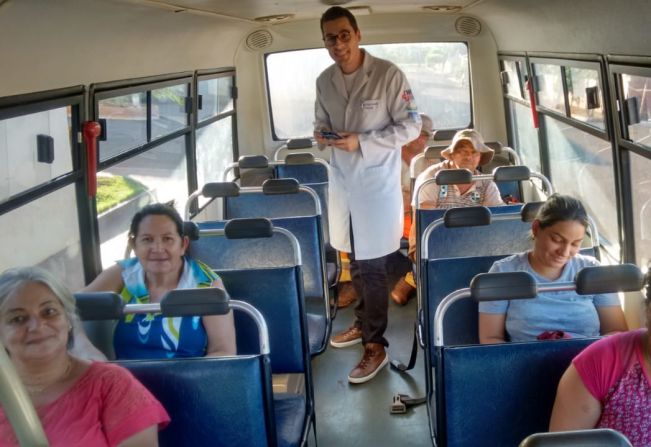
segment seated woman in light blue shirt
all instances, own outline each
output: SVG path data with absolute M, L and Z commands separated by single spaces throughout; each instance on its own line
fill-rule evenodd
M 479 304 L 479 337 L 482 344 L 510 341 L 529 341 L 548 337 L 549 332 L 561 337 L 589 337 L 628 330 L 617 294 L 579 295 L 571 291 L 542 293 L 533 299 L 484 302 Z M 581 202 L 569 196 L 554 194 L 543 205 L 532 225 L 533 249 L 527 252 L 516 254 L 495 262 L 489 272 L 525 271 L 533 275 L 537 283 L 549 283 L 573 281 L 578 271 L 585 267 L 600 265 L 595 258 L 578 254 L 588 223 L 587 213 Z

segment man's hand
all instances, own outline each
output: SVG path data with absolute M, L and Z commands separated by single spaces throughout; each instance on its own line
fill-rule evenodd
M 329 140 L 329 144 L 333 145 L 336 148 L 348 152 L 352 152 L 356 151 L 360 148 L 359 141 L 357 133 L 345 132 L 338 132 L 342 137 L 341 139 L 333 140 Z

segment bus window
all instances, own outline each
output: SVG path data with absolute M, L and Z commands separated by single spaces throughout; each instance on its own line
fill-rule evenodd
M 507 76 L 506 90 L 505 93 L 510 96 L 520 99 L 524 99 L 522 88 L 521 73 L 522 64 L 518 61 L 505 59 L 501 61 L 503 70 Z
M 71 145 L 72 126 L 71 121 L 72 107 L 68 106 L 2 120 L 0 120 L 0 202 L 34 187 L 48 182 L 62 175 L 72 172 L 73 168 Z M 49 161 L 39 161 L 37 154 L 37 136 L 51 137 L 51 142 L 53 146 L 53 160 Z
M 624 93 L 626 101 L 634 108 L 637 119 L 628 124 L 628 139 L 635 142 L 651 148 L 651 78 L 647 77 L 622 74 L 622 80 Z
M 538 135 L 537 129 L 533 125 L 533 121 L 530 107 L 515 101 L 508 100 L 509 108 L 509 115 L 511 122 L 511 143 L 520 156 L 522 164 L 526 165 L 533 171 L 542 172 L 540 154 Z
M 572 67 L 566 67 L 566 74 L 568 89 L 568 100 L 570 108 L 570 117 L 586 123 L 599 129 L 605 130 L 603 102 L 602 101 L 602 91 L 600 83 L 599 74 L 596 70 Z
M 556 190 L 564 194 L 570 194 L 582 200 L 589 212 L 598 223 L 602 245 L 615 260 L 620 258 L 614 172 L 611 143 L 545 114 L 543 120 L 552 180 Z
M 152 124 L 151 137 L 154 139 L 165 136 L 182 129 L 188 126 L 188 114 L 186 111 L 186 99 L 189 95 L 189 84 L 182 84 L 151 90 L 151 105 Z
M 565 105 L 561 67 L 557 65 L 534 63 L 533 68 L 537 80 L 538 98 L 538 104 L 549 109 L 559 112 L 565 115 Z
M 208 79 L 198 79 L 198 93 L 201 97 L 201 106 L 198 111 L 198 121 L 200 122 L 220 114 L 234 110 L 234 103 L 232 95 L 233 84 L 234 80 L 233 76 L 221 76 L 223 77 Z
M 101 100 L 98 104 L 99 112 L 99 119 L 106 120 L 104 132 L 107 137 L 105 141 L 101 141 L 99 145 L 99 161 L 105 161 L 123 152 L 140 146 L 147 143 L 147 117 L 146 92 L 140 92 Z
M 441 43 L 410 43 L 369 45 L 361 46 L 375 56 L 392 61 L 405 73 L 415 96 L 420 111 L 430 116 L 434 123 L 435 129 L 457 129 L 472 126 L 468 53 L 467 44 L 459 42 L 443 42 Z M 321 72 L 333 63 L 325 49 L 314 49 L 268 54 L 266 60 L 266 66 L 272 118 L 274 139 L 311 136 L 313 131 L 314 108 L 316 79 Z
M 196 132 L 197 181 L 198 187 L 201 188 L 205 183 L 218 181 L 222 181 L 222 174 L 228 165 L 234 161 L 233 134 L 233 119 L 230 115 L 204 127 L 198 128 Z M 202 206 L 209 200 L 203 197 L 199 197 L 199 205 Z
M 639 155 L 632 151 L 629 151 L 631 175 L 631 186 L 634 218 L 633 225 L 635 233 L 635 240 L 636 262 L 640 267 L 648 266 L 651 261 L 651 159 Z
M 0 272 L 12 267 L 34 265 L 44 268 L 58 277 L 75 290 L 84 286 L 84 273 L 81 253 L 80 236 L 75 185 L 70 184 L 5 214 L 0 214 L 0 226 L 3 230 L 3 239 L 2 256 L 0 256 Z

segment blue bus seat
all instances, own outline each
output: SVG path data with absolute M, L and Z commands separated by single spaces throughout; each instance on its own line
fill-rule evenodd
M 488 445 L 503 446 L 516 446 L 530 434 L 547 430 L 558 383 L 563 373 L 575 355 L 597 339 L 581 339 L 452 347 L 444 347 L 438 357 L 436 395 L 436 438 L 439 445 L 471 447 Z
M 266 375 L 262 363 L 264 359 L 259 355 L 171 360 L 122 361 L 117 363 L 129 369 L 134 375 L 161 403 L 170 414 L 171 423 L 159 433 L 160 446 L 201 445 L 230 445 L 263 446 L 276 445 L 272 430 L 274 415 L 269 413 L 270 406 L 265 400 L 271 389 L 271 377 L 268 370 Z
M 305 396 L 289 393 L 275 393 L 274 398 L 274 408 L 279 446 L 304 445 L 307 439 L 310 424 L 315 424 L 314 415 L 314 395 L 305 314 L 300 283 L 300 272 L 298 267 L 268 267 L 264 268 L 241 270 L 217 270 L 232 297 L 248 302 L 259 310 L 267 322 L 270 338 L 270 349 L 271 369 L 274 374 L 297 373 L 303 375 L 305 380 Z M 248 328 L 252 322 L 239 320 L 236 313 L 238 354 L 258 351 L 256 338 L 251 335 Z
M 318 215 L 268 219 L 276 226 L 287 229 L 297 238 L 301 250 L 303 291 L 305 298 L 310 351 L 311 355 L 318 355 L 326 349 L 331 329 L 331 322 L 329 314 L 329 291 L 325 284 L 324 252 Z M 239 239 L 235 241 L 220 237 L 210 237 L 197 239 L 190 246 L 190 252 L 192 256 L 206 263 L 214 269 L 244 269 L 268 267 L 293 266 L 293 252 L 282 236 L 263 239 Z M 222 229 L 226 225 L 224 221 L 198 222 L 199 229 Z

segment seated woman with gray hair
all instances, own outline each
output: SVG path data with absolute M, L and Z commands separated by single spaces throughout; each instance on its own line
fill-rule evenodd
M 74 299 L 70 291 L 46 271 L 36 267 L 9 269 L 0 275 L 0 339 L 31 399 L 50 445 L 81 445 L 104 446 L 111 445 L 148 446 L 157 445 L 157 430 L 169 424 L 169 416 L 160 403 L 126 369 L 113 364 L 83 360 L 71 354 L 73 326 L 77 321 Z M 5 411 L 0 407 L 0 443 L 4 446 L 19 445 Z

